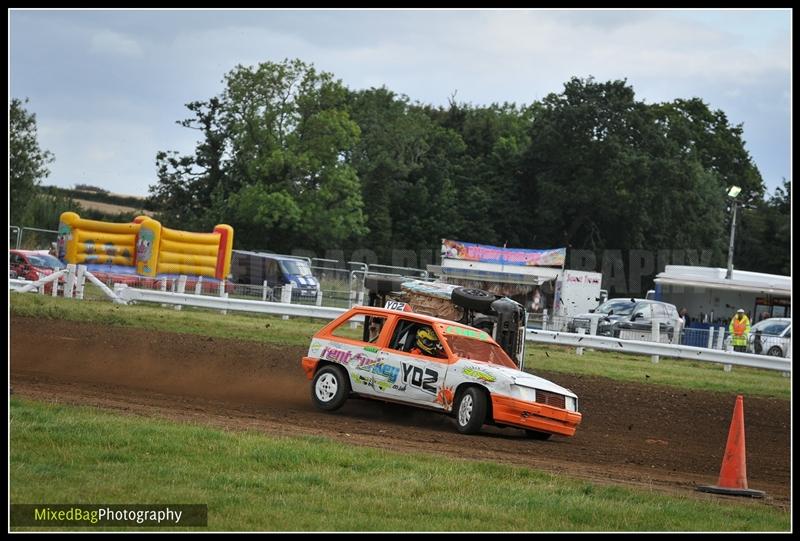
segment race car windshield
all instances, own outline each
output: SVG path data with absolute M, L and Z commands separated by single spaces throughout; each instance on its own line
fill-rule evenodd
M 501 347 L 495 343 L 471 337 L 445 334 L 445 337 L 450 348 L 454 354 L 461 358 L 479 361 L 484 361 L 488 363 L 511 368 L 517 368 L 516 366 Z

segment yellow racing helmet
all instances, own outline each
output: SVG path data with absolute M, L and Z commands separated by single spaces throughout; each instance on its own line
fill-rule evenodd
M 437 336 L 431 327 L 423 327 L 418 330 L 416 336 L 416 345 L 424 352 L 429 355 L 436 355 L 441 352 L 442 348 Z

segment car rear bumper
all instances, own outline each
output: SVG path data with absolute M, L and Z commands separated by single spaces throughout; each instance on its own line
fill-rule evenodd
M 496 423 L 505 424 L 520 428 L 534 430 L 567 436 L 573 436 L 582 418 L 582 414 L 542 404 L 527 402 L 504 396 L 493 395 L 491 397 L 493 418 Z

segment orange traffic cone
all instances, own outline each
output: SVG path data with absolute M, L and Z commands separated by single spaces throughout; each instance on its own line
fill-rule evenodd
M 743 398 L 740 394 L 736 400 L 735 406 L 719 477 L 718 485 L 713 486 L 701 485 L 696 488 L 700 491 L 721 494 L 747 496 L 757 498 L 764 497 L 765 492 L 757 490 L 749 489 L 747 483 L 745 451 L 745 437 L 743 407 Z

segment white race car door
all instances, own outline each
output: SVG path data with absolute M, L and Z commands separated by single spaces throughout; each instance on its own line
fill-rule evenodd
M 417 340 L 417 334 L 420 329 L 426 328 L 435 333 L 430 324 L 416 320 L 411 317 L 400 317 L 397 321 L 388 346 L 381 351 L 380 359 L 388 370 L 396 371 L 397 381 L 390 391 L 395 399 L 427 406 L 442 407 L 436 402 L 437 394 L 443 383 L 448 365 L 448 359 L 427 354 L 418 347 Z

